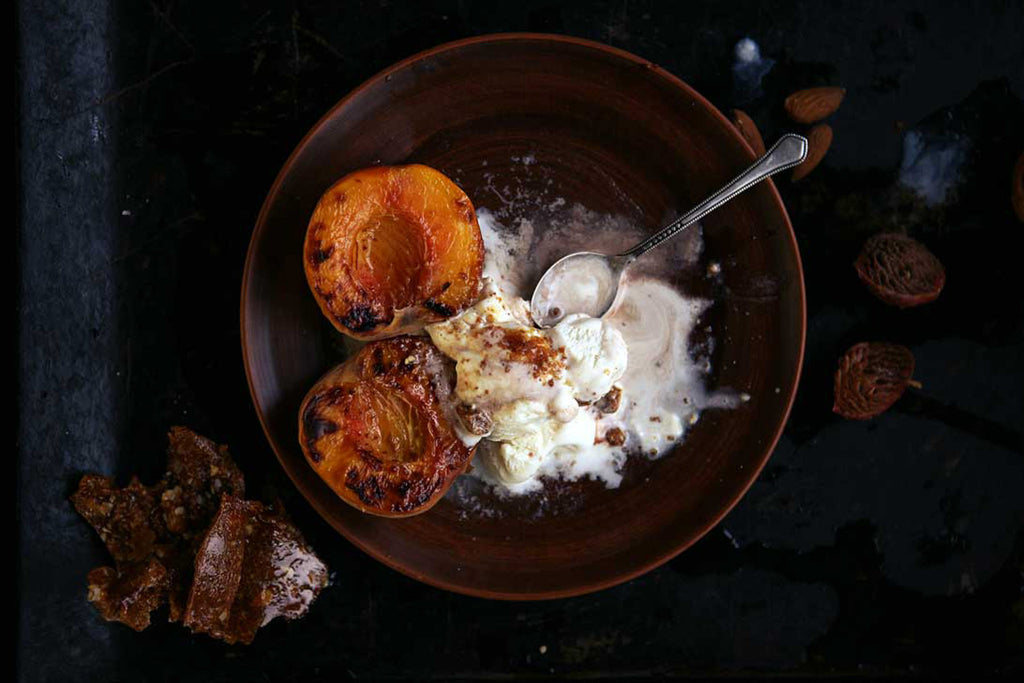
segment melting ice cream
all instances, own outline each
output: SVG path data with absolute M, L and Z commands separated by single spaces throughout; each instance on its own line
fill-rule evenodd
M 709 302 L 686 298 L 667 284 L 647 277 L 627 281 L 614 308 L 601 320 L 578 314 L 569 315 L 553 328 L 543 330 L 535 328 L 515 276 L 528 252 L 531 230 L 520 231 L 518 239 L 496 222 L 487 211 L 478 212 L 487 254 L 484 297 L 475 305 L 452 319 L 426 328 L 436 347 L 456 362 L 456 395 L 462 403 L 460 433 L 466 443 L 479 443 L 472 473 L 515 494 L 537 489 L 542 477 L 597 478 L 614 487 L 621 481 L 621 469 L 630 451 L 658 458 L 682 438 L 703 407 L 729 405 L 728 397 L 707 395 L 703 386 L 707 367 L 690 357 L 687 341 L 693 326 Z

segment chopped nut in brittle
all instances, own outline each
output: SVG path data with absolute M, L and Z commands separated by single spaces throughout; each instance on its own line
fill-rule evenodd
M 488 412 L 477 407 L 468 405 L 464 403 L 459 403 L 456 407 L 456 412 L 466 430 L 472 434 L 478 436 L 485 436 L 491 433 L 493 426 L 493 420 L 491 416 Z

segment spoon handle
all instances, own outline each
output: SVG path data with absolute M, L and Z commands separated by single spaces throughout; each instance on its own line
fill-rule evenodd
M 757 183 L 773 174 L 799 164 L 806 158 L 808 147 L 808 140 L 802 136 L 788 133 L 781 138 L 755 163 L 729 183 L 699 204 L 690 211 L 619 257 L 627 262 L 631 261 L 662 243 L 707 215 Z

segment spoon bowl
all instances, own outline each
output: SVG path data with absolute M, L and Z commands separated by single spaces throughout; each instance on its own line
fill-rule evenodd
M 531 315 L 538 326 L 545 328 L 553 326 L 570 314 L 579 313 L 594 317 L 602 317 L 613 305 L 617 295 L 622 274 L 633 259 L 621 256 L 611 256 L 595 252 L 576 252 L 563 257 L 554 263 L 545 273 L 535 288 L 531 303 Z

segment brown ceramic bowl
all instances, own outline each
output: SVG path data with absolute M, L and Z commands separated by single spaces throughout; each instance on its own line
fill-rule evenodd
M 609 489 L 589 481 L 559 488 L 550 505 L 521 504 L 485 514 L 448 496 L 425 514 L 397 521 L 361 514 L 336 497 L 305 462 L 297 441 L 297 410 L 308 388 L 344 355 L 337 335 L 319 311 L 304 278 L 300 252 L 309 215 L 322 192 L 345 173 L 373 164 L 425 163 L 453 176 L 478 207 L 500 210 L 511 198 L 561 198 L 604 214 L 622 215 L 651 230 L 690 207 L 749 165 L 754 155 L 723 115 L 690 87 L 650 62 L 601 44 L 561 36 L 516 34 L 479 37 L 440 46 L 388 68 L 347 95 L 309 132 L 285 164 L 263 205 L 250 245 L 243 284 L 241 308 L 242 348 L 252 396 L 267 436 L 289 477 L 320 514 L 350 541 L 380 561 L 416 579 L 457 592 L 493 598 L 532 599 L 569 596 L 608 587 L 652 569 L 676 555 L 713 527 L 746 491 L 769 457 L 784 425 L 796 388 L 804 348 L 805 306 L 801 266 L 794 235 L 778 193 L 770 182 L 762 183 L 705 220 L 705 260 L 722 263 L 722 280 L 712 285 L 701 267 L 679 275 L 680 285 L 716 301 L 706 317 L 716 337 L 712 383 L 750 393 L 752 400 L 734 411 L 707 411 L 679 448 L 658 461 L 632 463 L 620 489 Z

